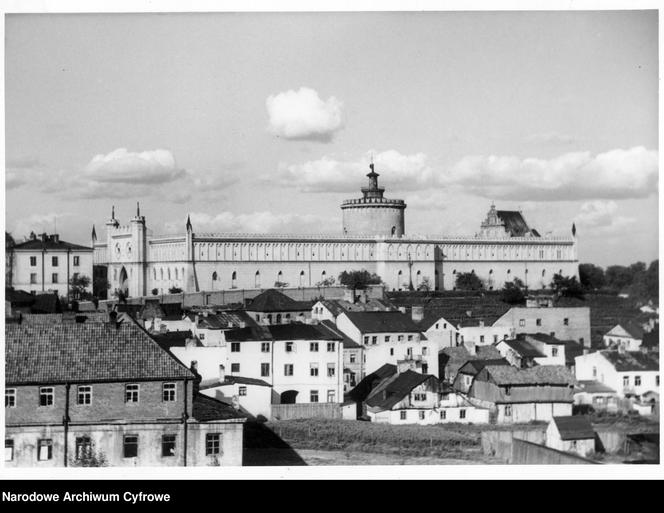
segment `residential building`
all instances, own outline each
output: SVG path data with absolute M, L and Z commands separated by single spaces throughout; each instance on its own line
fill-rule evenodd
M 133 322 L 78 322 L 63 316 L 60 323 L 7 323 L 5 328 L 6 350 L 5 395 L 5 467 L 25 466 L 44 467 L 89 465 L 94 459 L 102 458 L 110 466 L 167 466 L 242 465 L 243 417 L 233 407 L 197 393 L 197 376 L 162 349 L 140 326 Z
M 254 320 L 260 324 L 270 325 L 275 324 L 287 324 L 293 322 L 303 322 L 311 317 L 312 303 L 309 301 L 296 301 L 283 293 L 275 289 L 268 289 L 252 299 L 246 307 L 247 314 Z
M 577 415 L 573 416 L 554 416 L 549 423 L 546 433 L 546 445 L 554 449 L 574 453 L 582 457 L 586 457 L 595 452 L 595 442 L 596 434 L 588 418 L 582 415 Z
M 345 334 L 334 325 L 332 321 L 325 320 L 320 323 L 331 331 L 340 336 L 342 340 L 343 350 L 343 379 L 344 393 L 356 386 L 364 377 L 363 371 L 364 351 L 363 346 L 357 343 Z
M 621 349 L 625 351 L 636 351 L 640 350 L 645 334 L 644 328 L 632 321 L 625 321 L 615 326 L 603 336 L 604 347 L 611 350 Z
M 590 406 L 595 411 L 605 411 L 614 412 L 619 409 L 618 396 L 616 390 L 596 380 L 578 380 L 575 387 L 574 402 L 574 406 Z
M 564 416 L 572 414 L 574 378 L 565 366 L 538 366 L 522 369 L 504 365 L 487 365 L 475 376 L 468 393 L 469 401 L 476 406 L 490 408 L 496 423 L 524 423 L 534 421 L 549 421 L 555 416 Z
M 566 365 L 567 358 L 566 355 L 566 347 L 578 344 L 574 341 L 565 341 L 545 333 L 528 334 L 520 335 L 524 340 L 536 348 L 546 356 L 535 358 L 535 363 L 542 365 Z
M 260 379 L 226 375 L 221 366 L 219 378 L 200 381 L 200 393 L 224 402 L 236 408 L 249 417 L 269 420 L 272 416 L 272 386 L 267 382 Z
M 470 360 L 490 361 L 491 360 L 499 360 L 503 357 L 498 350 L 493 346 L 476 346 L 470 343 L 456 347 L 451 347 L 443 348 L 439 355 L 439 379 L 447 385 L 452 386 L 456 379 L 459 369 Z
M 475 377 L 482 369 L 488 365 L 511 365 L 505 358 L 500 358 L 498 359 L 489 359 L 485 360 L 481 359 L 473 359 L 469 360 L 460 367 L 450 388 L 455 392 L 464 395 L 468 393 Z
M 11 281 L 7 285 L 17 289 L 35 293 L 54 292 L 63 297 L 70 299 L 70 280 L 75 277 L 86 277 L 90 279 L 90 285 L 86 288 L 87 292 L 92 293 L 92 281 L 93 249 L 60 240 L 58 233 L 49 235 L 45 233 L 38 236 L 31 232 L 29 240 L 21 243 L 16 243 L 11 250 Z
M 495 347 L 508 362 L 515 367 L 524 369 L 532 367 L 538 364 L 537 360 L 546 360 L 546 355 L 532 343 L 522 338 L 515 339 L 503 340 L 497 343 Z

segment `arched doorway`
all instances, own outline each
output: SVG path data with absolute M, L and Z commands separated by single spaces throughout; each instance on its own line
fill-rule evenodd
M 119 281 L 119 288 L 120 292 L 125 296 L 129 295 L 128 294 L 128 285 L 129 287 L 127 271 L 124 266 L 123 266 L 120 272 Z
M 282 393 L 281 392 L 280 399 L 280 403 L 283 404 L 295 404 L 296 402 L 296 398 L 298 394 L 298 391 L 293 390 L 289 390 Z

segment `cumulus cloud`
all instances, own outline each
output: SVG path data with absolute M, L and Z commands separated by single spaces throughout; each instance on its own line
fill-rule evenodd
M 307 214 L 303 215 L 289 214 L 277 214 L 268 211 L 256 212 L 248 214 L 239 214 L 225 211 L 215 215 L 194 212 L 189 215 L 195 232 L 202 233 L 208 232 L 213 233 L 233 232 L 248 233 L 334 233 L 339 231 L 340 219 L 336 217 L 322 216 Z M 165 223 L 165 228 L 168 233 L 175 233 L 183 231 L 184 221 Z
M 86 176 L 93 181 L 105 183 L 152 184 L 164 183 L 173 181 L 184 176 L 185 171 L 177 166 L 173 154 L 168 150 L 161 149 L 139 152 L 130 152 L 125 148 L 119 148 L 105 155 L 99 154 L 93 157 L 85 169 Z
M 599 229 L 603 232 L 616 231 L 623 229 L 631 225 L 635 222 L 635 218 L 619 215 L 618 210 L 618 204 L 614 201 L 608 201 L 596 200 L 583 203 L 576 218 L 576 222 L 581 226 L 595 229 Z
M 320 159 L 299 164 L 280 164 L 276 174 L 264 177 L 267 181 L 275 181 L 283 186 L 296 187 L 303 192 L 347 192 L 358 191 L 359 185 L 364 183 L 371 155 L 373 155 L 376 170 L 381 176 L 381 182 L 396 190 L 415 190 L 423 188 L 431 184 L 433 175 L 433 171 L 428 164 L 426 155 L 422 153 L 407 155 L 402 154 L 394 149 L 378 153 L 369 152 L 361 158 L 354 160 L 338 160 L 332 157 L 325 156 Z
M 342 103 L 333 96 L 324 101 L 319 96 L 318 91 L 302 86 L 298 91 L 291 90 L 269 96 L 266 101 L 266 106 L 269 118 L 269 128 L 272 133 L 283 138 L 293 140 L 312 140 L 322 142 L 330 142 L 335 134 L 342 126 Z
M 594 155 L 589 152 L 576 152 L 566 153 L 552 159 L 524 158 L 512 156 L 469 156 L 462 159 L 447 172 L 439 176 L 439 184 L 446 186 L 458 186 L 468 192 L 490 198 L 516 200 L 526 199 L 544 201 L 571 200 L 645 198 L 656 191 L 658 182 L 658 152 L 640 146 L 629 149 L 617 149 Z
M 17 242 L 21 242 L 25 236 L 27 238 L 31 231 L 38 233 L 46 232 L 50 234 L 53 233 L 56 226 L 56 221 L 65 217 L 73 215 L 68 212 L 58 213 L 50 212 L 52 213 L 34 214 L 26 217 L 22 217 L 13 223 L 13 226 L 11 232 Z

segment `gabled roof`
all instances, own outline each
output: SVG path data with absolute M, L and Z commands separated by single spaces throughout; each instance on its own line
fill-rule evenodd
M 630 352 L 621 352 L 617 350 L 603 350 L 599 353 L 606 358 L 614 367 L 618 372 L 635 371 L 659 371 L 659 360 L 658 355 L 652 353 L 646 354 L 638 351 Z
M 525 369 L 518 369 L 514 367 L 501 365 L 489 365 L 484 368 L 492 380 L 499 386 L 516 385 L 572 385 L 574 382 L 574 378 L 570 371 L 564 366 L 548 365 L 540 365 Z
M 133 322 L 125 322 L 117 325 L 110 323 L 67 323 L 48 325 L 6 324 L 5 330 L 6 342 L 6 383 L 15 385 L 24 384 L 52 384 L 70 382 L 90 382 L 140 380 L 193 379 L 195 375 L 159 346 L 142 328 Z
M 375 371 L 367 375 L 352 389 L 346 395 L 356 402 L 362 402 L 369 396 L 376 386 L 386 378 L 394 375 L 397 373 L 397 369 L 396 365 L 390 364 L 385 364 Z
M 519 354 L 521 357 L 528 358 L 532 357 L 533 358 L 545 357 L 547 356 L 530 343 L 525 340 L 517 339 L 507 339 L 500 342 L 504 343 Z
M 378 298 L 371 298 L 364 302 L 360 301 L 353 303 L 345 300 L 337 299 L 324 299 L 319 302 L 325 307 L 336 317 L 342 313 L 348 311 L 390 311 L 396 309 L 386 301 Z
M 479 373 L 483 368 L 489 365 L 495 366 L 496 365 L 510 365 L 508 361 L 503 358 L 498 359 L 480 360 L 469 360 L 459 368 L 458 373 L 462 373 L 471 375 L 475 375 Z
M 198 339 L 194 337 L 191 331 L 169 331 L 171 332 L 159 333 L 155 333 L 150 336 L 157 342 L 162 349 L 169 350 L 173 347 L 185 347 L 187 339 L 194 339 L 196 347 L 203 347 L 203 345 Z
M 255 297 L 246 308 L 247 311 L 256 312 L 286 312 L 310 310 L 313 304 L 312 302 L 304 302 L 296 301 L 276 289 L 268 289 Z
M 35 302 L 36 296 L 28 292 L 21 290 L 16 290 L 12 288 L 5 287 L 5 301 L 9 301 L 13 307 L 26 306 L 30 306 Z
M 343 338 L 337 330 L 332 330 L 321 324 L 314 324 L 292 323 L 291 324 L 271 325 L 268 328 L 274 340 L 342 340 Z
M 491 345 L 485 346 L 476 346 L 475 350 L 475 354 L 471 354 L 465 346 L 449 347 L 442 349 L 442 355 L 441 362 L 444 367 L 445 378 L 450 380 L 455 378 L 461 366 L 471 360 L 497 360 L 502 358 L 501 354 L 496 348 Z
M 229 342 L 262 341 L 269 341 L 273 340 L 272 334 L 271 334 L 267 326 L 251 325 L 246 327 L 230 329 L 224 332 L 225 339 Z
M 411 393 L 414 388 L 431 379 L 436 380 L 435 376 L 427 374 L 423 374 L 408 370 L 395 376 L 390 376 L 385 379 L 386 383 L 382 386 L 382 382 L 378 384 L 366 400 L 367 406 L 379 410 L 388 410 L 398 403 Z
M 345 314 L 352 323 L 358 328 L 361 333 L 380 333 L 384 332 L 389 333 L 403 333 L 407 332 L 418 333 L 422 330 L 417 324 L 413 322 L 411 317 L 404 314 L 398 311 L 374 311 L 370 312 L 345 312 Z
M 498 210 L 496 213 L 499 218 L 503 221 L 506 231 L 509 232 L 512 237 L 522 237 L 528 235 L 539 237 L 539 233 L 535 230 L 531 230 L 527 224 L 521 212 L 517 211 Z
M 629 320 L 625 321 L 619 323 L 619 327 L 620 326 L 633 338 L 638 340 L 642 340 L 644 335 L 644 331 L 642 327 L 633 321 Z
M 598 381 L 592 380 L 580 380 L 577 382 L 576 391 L 577 393 L 581 392 L 592 393 L 616 393 L 616 391 L 608 386 Z
M 204 390 L 221 386 L 237 384 L 270 387 L 271 385 L 264 380 L 240 376 L 228 376 L 222 381 L 217 378 L 207 380 L 203 380 L 200 384 L 199 389 Z
M 92 252 L 92 248 L 67 242 L 61 240 L 55 241 L 51 236 L 44 241 L 40 238 L 16 244 L 13 249 L 16 251 L 27 250 L 35 251 L 48 250 L 56 250 L 65 251 L 69 250 L 88 251 Z
M 574 416 L 565 416 L 553 417 L 553 421 L 555 424 L 562 440 L 566 441 L 569 440 L 595 439 L 595 432 L 588 418 L 582 415 L 576 415 Z
M 564 341 L 548 334 L 538 332 L 533 334 L 525 334 L 526 337 L 529 337 L 548 345 L 566 345 L 567 341 Z
M 222 420 L 241 419 L 246 419 L 246 416 L 236 410 L 231 406 L 221 401 L 202 394 L 196 394 L 193 399 L 193 418 L 200 422 L 206 422 Z
M 209 313 L 206 315 L 202 313 L 198 313 L 198 327 L 204 329 L 224 329 L 244 327 L 258 325 L 244 310 L 228 310 L 214 313 Z M 187 316 L 193 321 L 197 315 L 196 314 L 192 313 Z
M 35 301 L 31 307 L 31 313 L 57 313 L 62 312 L 62 307 L 58 295 L 54 293 L 45 293 L 35 295 Z
M 335 326 L 330 320 L 325 320 L 320 323 L 331 331 L 341 337 L 344 349 L 358 349 L 362 348 L 362 346 L 350 338 Z

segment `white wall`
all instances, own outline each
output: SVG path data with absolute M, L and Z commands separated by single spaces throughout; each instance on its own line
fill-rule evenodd
M 68 279 L 72 278 L 75 273 L 90 278 L 90 285 L 86 290 L 91 294 L 93 273 L 92 262 L 92 251 L 80 251 L 72 250 L 69 254 L 65 251 L 55 250 L 48 250 L 43 253 L 40 249 L 33 251 L 15 251 L 13 260 L 14 266 L 12 274 L 12 284 L 15 289 L 30 292 L 34 291 L 38 293 L 56 291 L 61 297 L 66 297 L 68 289 Z M 58 273 L 58 283 L 52 283 L 52 273 Z M 51 265 L 53 256 L 58 257 L 58 266 Z M 36 257 L 36 266 L 30 266 L 30 257 Z M 74 267 L 74 257 L 79 257 L 79 265 Z M 36 274 L 36 283 L 31 283 L 31 274 Z M 42 257 L 44 266 L 42 274 Z
M 268 386 L 261 386 L 235 383 L 207 389 L 201 391 L 201 393 L 213 398 L 218 399 L 226 398 L 231 399 L 236 396 L 240 406 L 254 416 L 262 415 L 268 419 L 271 419 L 271 410 L 272 388 Z M 245 387 L 246 391 L 246 395 L 240 395 L 239 391 L 240 387 Z

